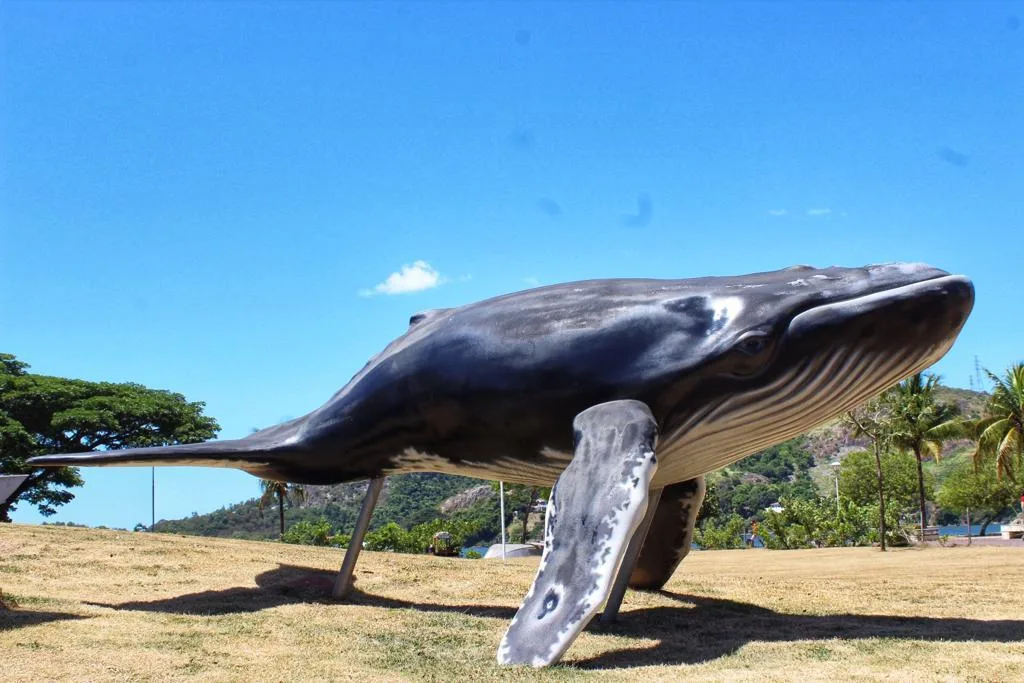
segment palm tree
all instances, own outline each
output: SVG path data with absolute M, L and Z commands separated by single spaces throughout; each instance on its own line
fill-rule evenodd
M 259 508 L 261 513 L 265 506 L 277 499 L 279 511 L 280 535 L 282 538 L 285 530 L 284 523 L 284 509 L 286 499 L 293 504 L 304 502 L 306 495 L 305 489 L 300 485 L 283 482 L 261 479 L 260 486 L 263 492 L 259 502 Z
M 934 390 L 940 380 L 937 376 L 918 373 L 892 387 L 884 398 L 890 410 L 890 443 L 900 450 L 913 452 L 917 462 L 919 497 L 919 511 L 921 518 L 921 539 L 923 542 L 926 523 L 923 459 L 926 455 L 940 459 L 943 441 L 963 435 L 965 431 L 963 423 L 955 419 L 958 411 L 952 406 L 937 403 Z
M 1016 363 L 1006 371 L 1005 377 L 1001 378 L 986 369 L 986 373 L 995 385 L 986 410 L 986 416 L 974 423 L 974 431 L 977 436 L 977 447 L 973 456 L 976 466 L 985 458 L 994 456 L 999 477 L 1007 476 L 1015 483 L 1018 465 L 1024 460 L 1024 363 Z

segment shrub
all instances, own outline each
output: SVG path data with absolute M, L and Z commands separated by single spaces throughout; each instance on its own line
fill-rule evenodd
M 767 511 L 758 533 L 766 547 L 773 549 L 788 549 L 818 547 L 862 546 L 878 542 L 878 528 L 879 514 L 877 505 L 859 505 L 847 498 L 841 498 L 838 510 L 834 498 L 818 498 L 814 500 L 784 500 L 782 512 Z M 892 545 L 906 544 L 905 535 L 899 526 L 899 510 L 887 508 L 887 542 Z
M 418 546 L 410 533 L 394 522 L 389 523 L 373 532 L 368 533 L 365 538 L 365 548 L 372 551 L 403 552 L 411 553 L 420 552 L 417 548 Z
M 368 550 L 411 553 L 425 553 L 429 546 L 433 544 L 434 535 L 439 532 L 447 532 L 449 536 L 448 543 L 457 550 L 465 545 L 465 538 L 477 531 L 476 525 L 465 521 L 441 519 L 436 519 L 418 525 L 407 531 L 393 521 L 366 536 L 365 546 Z
M 331 544 L 332 532 L 329 522 L 321 517 L 317 522 L 301 521 L 291 526 L 282 536 L 282 541 L 286 543 L 319 546 L 326 546 Z
M 707 520 L 703 529 L 695 529 L 694 540 L 702 549 L 732 549 L 745 547 L 743 536 L 745 521 L 739 515 L 733 514 L 720 525 L 714 520 Z

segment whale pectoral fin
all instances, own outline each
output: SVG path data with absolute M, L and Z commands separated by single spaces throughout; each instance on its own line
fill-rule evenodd
M 543 666 L 556 662 L 606 601 L 629 541 L 646 513 L 649 487 L 657 465 L 655 455 L 657 425 L 648 407 L 639 401 L 623 400 L 597 405 L 580 413 L 574 420 L 575 448 L 573 459 L 554 485 L 546 512 L 544 552 L 533 585 L 507 631 L 498 650 L 498 663 Z
M 697 516 L 706 492 L 704 476 L 668 486 L 664 488 L 637 562 L 629 579 L 629 587 L 644 589 L 661 589 L 672 575 L 681 561 L 690 552 Z

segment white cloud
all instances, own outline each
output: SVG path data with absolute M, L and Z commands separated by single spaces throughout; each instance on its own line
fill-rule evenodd
M 806 213 L 809 216 L 823 216 L 831 214 L 832 210 L 829 208 L 813 208 L 807 210 Z
M 532 287 L 538 287 L 540 284 L 538 278 L 530 276 L 532 277 L 526 277 L 522 280 L 528 285 Z
M 766 214 L 773 216 L 783 216 L 787 214 L 787 210 L 783 209 L 769 209 Z
M 382 282 L 371 289 L 364 289 L 359 292 L 361 296 L 372 296 L 376 294 L 392 295 L 416 292 L 436 287 L 445 281 L 439 272 L 423 260 L 418 260 L 411 264 L 403 265 L 399 271 L 391 274 Z

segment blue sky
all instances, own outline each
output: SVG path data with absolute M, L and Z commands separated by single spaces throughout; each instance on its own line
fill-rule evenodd
M 0 5 L 3 57 L 0 84 L 0 349 L 31 363 L 35 372 L 97 380 L 138 382 L 204 401 L 228 439 L 317 408 L 423 308 L 457 305 L 533 285 L 593 277 L 682 277 L 770 270 L 797 263 L 855 265 L 895 260 L 922 260 L 975 279 L 978 304 L 956 347 L 936 368 L 950 384 L 968 387 L 976 357 L 996 371 L 1021 359 L 1019 237 L 1024 208 L 1023 3 L 376 3 L 122 3 L 4 3 Z M 52 519 L 130 527 L 149 520 L 149 469 L 85 469 L 86 486 Z M 257 494 L 257 479 L 232 470 L 157 469 L 157 518 L 210 510 Z M 23 504 L 14 519 L 32 523 L 42 519 Z

